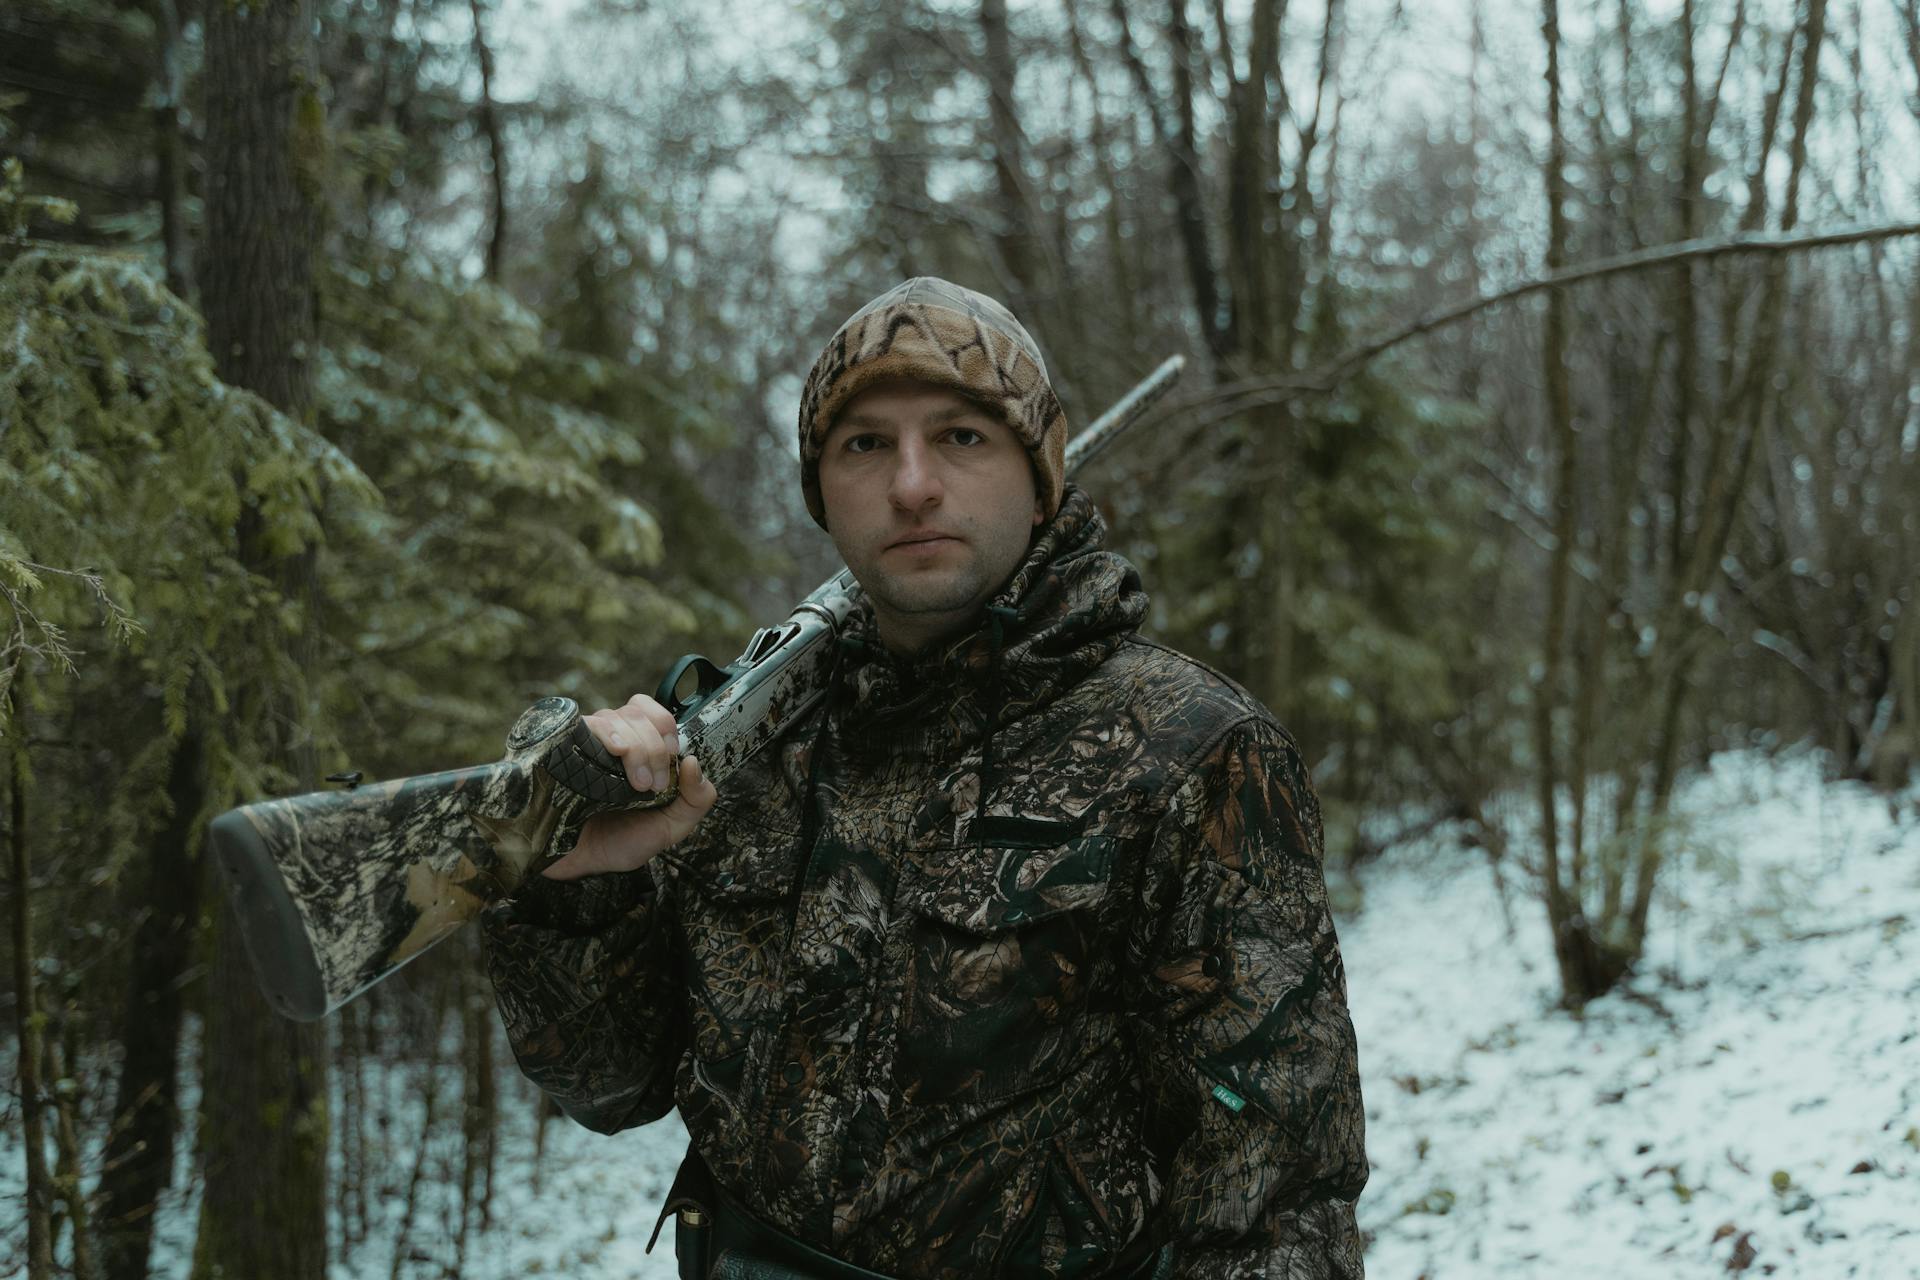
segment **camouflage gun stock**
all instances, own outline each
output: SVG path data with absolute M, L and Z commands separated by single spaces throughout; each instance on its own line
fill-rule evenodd
M 523 712 L 508 735 L 506 757 L 498 763 L 362 785 L 355 774 L 335 775 L 343 788 L 247 805 L 218 815 L 209 826 L 210 850 L 231 901 L 262 990 L 275 1009 L 289 1018 L 311 1021 L 327 1014 L 433 946 L 573 845 L 587 819 L 597 813 L 664 806 L 677 795 L 677 773 L 657 792 L 633 792 L 618 761 L 602 749 L 571 699 L 547 696 Z M 696 654 L 680 658 L 660 684 L 655 697 L 676 715 L 683 752 L 696 756 L 716 786 L 812 707 L 825 692 L 835 636 L 860 599 L 860 588 L 844 568 L 799 604 L 783 624 L 758 631 L 738 659 L 723 668 Z M 1185 362 L 1173 356 L 1070 443 L 1065 461 L 1069 475 L 1130 425 L 1173 384 Z M 689 698 L 679 696 L 689 671 L 695 679 Z

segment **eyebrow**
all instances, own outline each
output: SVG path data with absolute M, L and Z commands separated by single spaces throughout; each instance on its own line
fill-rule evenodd
M 954 406 L 935 411 L 927 417 L 927 421 L 937 424 L 947 423 L 964 417 L 981 416 L 993 420 L 991 411 L 980 405 L 970 402 L 964 405 Z M 842 426 L 873 428 L 893 425 L 890 420 L 876 418 L 861 414 L 841 416 L 834 424 L 835 429 Z

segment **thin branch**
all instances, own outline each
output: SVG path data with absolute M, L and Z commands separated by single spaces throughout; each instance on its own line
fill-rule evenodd
M 1318 138 L 1327 86 L 1333 74 L 1333 52 L 1339 33 L 1340 6 L 1337 0 L 1330 0 L 1326 7 L 1320 46 L 1312 114 L 1305 128 L 1301 133 L 1303 138 Z M 1303 151 L 1311 152 L 1311 145 L 1303 142 Z M 1306 166 L 1303 157 L 1302 170 Z
M 1529 280 L 1434 311 L 1352 349 L 1320 369 L 1298 378 L 1256 378 L 1225 384 L 1184 402 L 1179 408 L 1213 407 L 1221 418 L 1257 406 L 1283 402 L 1302 395 L 1328 393 L 1364 365 L 1396 346 L 1494 307 L 1544 291 L 1602 278 L 1669 266 L 1680 262 L 1749 253 L 1784 253 L 1920 235 L 1920 221 L 1864 227 L 1850 227 L 1798 235 L 1746 232 L 1718 238 L 1691 240 L 1610 257 Z
M 1746 19 L 1746 0 L 1738 0 L 1720 65 L 1714 81 L 1712 91 L 1705 104 L 1705 117 L 1700 127 L 1698 138 L 1689 143 L 1705 148 L 1709 142 L 1723 97 L 1723 90 L 1730 67 L 1743 33 Z

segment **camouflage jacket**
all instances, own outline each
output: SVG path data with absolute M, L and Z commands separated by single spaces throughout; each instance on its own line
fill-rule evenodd
M 523 1070 L 581 1124 L 609 1133 L 679 1110 L 721 1184 L 775 1225 L 857 1264 L 906 1277 L 1090 1276 L 1137 1238 L 1173 1242 L 1179 1276 L 1360 1277 L 1363 1266 L 1353 1204 L 1367 1176 L 1355 1044 L 1322 873 L 1318 805 L 1296 745 L 1265 709 L 1221 675 L 1134 634 L 1147 604 L 1131 565 L 1100 549 L 1104 527 L 1085 496 L 1074 488 L 978 629 L 929 662 L 898 661 L 857 624 L 844 647 L 829 704 L 731 778 L 696 834 L 640 871 L 564 883 L 534 879 L 483 918 L 498 1003 Z

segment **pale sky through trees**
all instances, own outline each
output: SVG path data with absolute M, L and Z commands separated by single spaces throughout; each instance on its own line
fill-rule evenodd
M 638 6 L 596 15 L 589 0 L 506 0 L 496 21 L 502 96 L 511 100 L 567 84 L 617 114 L 595 129 L 603 145 L 644 151 L 652 140 L 645 128 L 672 120 L 681 85 L 696 84 L 709 91 L 771 75 L 830 79 L 836 64 L 817 38 L 816 18 L 775 0 L 718 0 L 715 4 Z M 1366 0 L 1349 8 L 1340 58 L 1353 166 L 1380 162 L 1371 152 L 1410 121 L 1441 131 L 1465 126 L 1474 4 L 1456 0 L 1421 5 Z M 1919 95 L 1901 50 L 1898 18 L 1889 4 L 1862 0 L 1837 11 L 1823 63 L 1835 79 L 1846 73 L 1857 31 L 1869 96 L 1855 104 L 1848 86 L 1833 83 L 1825 92 L 1846 97 L 1823 116 L 1814 145 L 1837 154 L 1849 146 L 1856 109 L 1876 153 L 1892 158 L 1920 155 L 1920 128 L 1906 98 Z M 861 139 L 832 136 L 802 119 L 791 119 L 789 129 L 746 138 L 738 172 L 722 177 L 707 198 L 726 204 L 750 202 L 758 191 L 785 190 L 794 213 L 839 211 L 831 176 L 833 147 L 859 146 Z M 1482 113 L 1537 149 L 1545 144 L 1539 81 L 1542 61 L 1538 6 L 1514 0 L 1482 0 L 1487 63 L 1481 70 Z M 1834 166 L 1834 198 L 1867 221 L 1920 208 L 1920 168 L 1888 163 L 1867 174 L 1873 185 L 1862 201 L 1850 166 Z M 1680 5 L 1666 0 L 1635 11 L 1638 74 L 1651 82 L 1640 108 L 1671 106 L 1676 89 L 1670 64 L 1647 68 L 1663 51 L 1661 26 L 1678 21 Z M 1285 30 L 1287 74 L 1309 85 L 1324 8 L 1304 2 L 1289 7 Z M 1029 58 L 1016 83 L 1022 109 L 1055 120 L 1064 106 L 1042 77 L 1065 69 L 1049 60 Z M 1722 56 L 1732 0 L 1698 6 L 1703 79 Z M 1570 43 L 1617 30 L 1618 13 L 1611 5 L 1568 6 L 1561 19 Z M 1057 40 L 1058 0 L 1030 0 L 1009 5 L 1015 37 L 1038 32 Z M 1758 0 L 1750 6 L 1748 39 L 1762 18 L 1784 30 L 1794 15 L 1791 0 Z M 727 137 L 742 121 L 725 116 L 680 119 L 680 128 Z M 966 119 L 982 108 L 961 94 L 943 90 L 928 106 Z M 1750 94 L 1753 68 L 1736 60 L 1727 86 L 1729 95 Z M 965 32 L 973 8 L 949 1 L 932 6 Z M 1584 66 L 1575 58 L 1564 71 L 1569 99 L 1579 103 Z M 1135 37 L 1155 41 L 1157 12 L 1141 8 Z M 1117 73 L 1109 86 L 1115 105 L 1136 95 Z M 789 161 L 804 154 L 817 172 L 802 178 Z M 1739 177 L 1708 175 L 1709 196 Z M 1227 4 L 1228 16 L 1243 23 L 1247 3 Z M 1722 117 L 1715 140 L 1743 123 Z M 1102 18 L 1095 6 L 1084 6 L 1089 24 Z M 1624 132 L 1618 102 L 1610 123 Z

